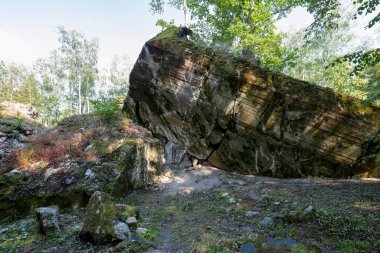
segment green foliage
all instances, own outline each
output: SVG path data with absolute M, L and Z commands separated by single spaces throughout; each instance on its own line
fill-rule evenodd
M 207 253 L 222 253 L 226 252 L 222 250 L 215 246 L 212 247 L 205 252 Z
M 169 28 L 170 27 L 174 26 L 174 19 L 173 19 L 169 22 L 164 21 L 166 20 L 160 19 L 158 21 L 157 19 L 156 26 L 160 26 L 161 27 L 161 31 L 162 31 Z
M 343 56 L 343 57 L 337 59 L 332 65 L 333 66 L 338 63 L 346 62 L 350 62 L 354 64 L 355 66 L 352 72 L 351 71 L 351 75 L 357 75 L 359 72 L 364 70 L 369 67 L 373 67 L 380 62 L 380 49 L 372 49 L 368 51 L 366 51 L 360 50 Z
M 115 120 L 119 113 L 121 109 L 119 103 L 113 98 L 106 97 L 104 96 L 100 96 L 100 98 L 96 100 L 91 100 L 91 104 L 92 104 L 94 110 L 94 114 L 99 117 L 103 120 L 108 122 L 111 121 Z
M 23 118 L 19 117 L 14 119 L 11 122 L 11 127 L 14 129 L 20 129 L 23 125 L 25 122 L 25 120 Z
M 58 27 L 59 33 L 59 37 L 58 39 L 61 44 L 58 50 L 58 52 L 60 67 L 64 69 L 61 72 L 62 76 L 69 82 L 69 98 L 72 112 L 75 112 L 75 105 L 77 105 L 77 113 L 80 114 L 87 109 L 89 113 L 89 100 L 94 94 L 94 86 L 98 71 L 96 67 L 98 56 L 97 56 L 99 44 L 97 39 L 87 39 L 81 32 L 74 30 L 67 30 L 63 27 Z
M 363 52 L 370 50 L 368 46 L 362 45 L 355 47 L 347 47 L 355 36 L 349 33 L 350 29 L 350 22 L 352 15 L 352 11 L 348 10 L 339 10 L 338 12 L 341 17 L 335 21 L 337 25 L 334 29 L 326 28 L 321 28 L 318 36 L 310 36 L 305 40 L 305 31 L 300 31 L 294 34 L 288 35 L 286 42 L 287 48 L 285 56 L 286 65 L 284 69 L 285 73 L 296 78 L 317 84 L 321 86 L 331 88 L 337 92 L 342 93 L 362 99 L 366 99 L 368 103 L 376 104 L 379 101 L 380 95 L 379 89 L 380 85 L 379 81 L 380 69 L 378 65 L 371 67 L 366 67 L 362 72 L 355 75 L 351 74 L 358 66 L 348 60 L 344 61 L 343 56 L 351 53 L 355 56 L 355 52 L 361 48 Z
M 368 250 L 369 244 L 367 241 L 353 240 L 345 240 L 341 242 L 340 243 L 340 250 L 344 253 L 348 253 L 363 252 L 367 252 Z
M 189 0 L 187 3 L 192 19 L 197 21 L 191 27 L 195 32 L 195 38 L 199 43 L 207 46 L 211 46 L 220 50 L 230 51 L 239 56 L 244 56 L 248 60 L 255 61 L 259 60 L 263 66 L 276 70 L 281 70 L 282 66 L 282 56 L 284 49 L 281 43 L 282 35 L 275 33 L 275 16 L 279 9 L 285 9 L 286 2 L 280 0 L 276 1 L 226 0 L 222 1 L 216 0 L 205 0 L 201 1 Z M 164 1 L 151 1 L 151 8 L 154 13 L 162 13 L 164 4 Z M 168 1 L 169 4 L 178 9 L 183 8 L 183 1 Z M 167 22 L 160 21 L 159 23 L 167 24 Z
M 247 57 L 260 60 L 261 64 L 266 67 L 276 70 L 281 70 L 282 68 L 284 49 L 281 44 L 282 35 L 274 33 L 275 28 L 274 25 L 275 19 L 286 17 L 286 14 L 296 7 L 301 6 L 306 7 L 309 13 L 314 14 L 314 22 L 306 29 L 306 35 L 308 42 L 312 37 L 316 37 L 322 42 L 326 39 L 320 31 L 329 30 L 336 30 L 339 26 L 339 21 L 342 17 L 338 11 L 341 5 L 340 0 L 326 0 L 322 1 L 308 0 L 298 0 L 286 1 L 282 0 L 270 1 L 232 0 L 187 0 L 188 8 L 192 18 L 196 22 L 191 26 L 196 32 L 195 39 L 200 41 L 206 45 L 220 48 L 225 50 L 229 50 Z M 355 65 L 354 73 L 363 69 L 369 66 L 373 66 L 380 61 L 379 53 L 378 49 L 372 49 L 367 51 L 361 50 L 348 54 L 341 59 Z M 366 15 L 376 11 L 380 1 L 378 0 L 355 0 L 351 2 L 358 7 L 355 12 L 351 17 L 351 21 L 361 15 Z M 178 9 L 183 9 L 184 1 L 180 0 L 151 0 L 150 5 L 153 13 L 162 13 L 166 3 Z M 370 28 L 380 22 L 380 14 L 378 14 L 370 20 L 367 27 Z
M 152 229 L 147 229 L 149 230 L 145 233 L 141 234 L 139 234 L 140 237 L 148 239 L 153 239 L 157 237 L 157 230 L 159 230 L 155 227 L 150 228 Z

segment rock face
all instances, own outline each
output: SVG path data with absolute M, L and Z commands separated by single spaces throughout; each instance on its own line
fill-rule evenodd
M 154 138 L 151 132 L 123 117 L 115 119 L 112 126 L 105 127 L 101 121 L 94 115 L 77 115 L 63 120 L 57 127 L 29 137 L 25 147 L 18 150 L 14 150 L 6 157 L 3 167 L 0 160 L 0 218 L 22 216 L 30 212 L 34 207 L 56 205 L 62 208 L 72 208 L 85 207 L 94 191 L 101 191 L 118 196 L 122 196 L 140 187 L 144 187 L 163 172 L 164 148 L 160 140 Z
M 20 148 L 25 146 L 27 143 L 27 137 L 35 133 L 39 132 L 43 130 L 43 128 L 37 125 L 33 118 L 38 114 L 34 108 L 24 104 L 7 102 L 2 102 L 0 105 L 0 174 L 4 172 L 3 165 L 5 157 L 13 151 Z
M 311 84 L 272 72 L 242 60 L 216 53 L 209 49 L 201 49 L 185 38 L 179 38 L 180 28 L 172 27 L 147 42 L 144 46 L 130 76 L 130 90 L 123 110 L 135 115 L 136 119 L 158 136 L 185 148 L 189 154 L 199 159 L 208 160 L 210 164 L 220 168 L 241 173 L 285 177 L 317 176 L 336 177 L 346 177 L 359 174 L 379 177 L 380 163 L 373 154 L 378 153 L 380 148 L 380 108 L 361 106 L 360 101 Z
M 163 151 L 160 140 L 153 138 L 145 138 L 144 140 L 140 139 L 131 139 L 125 142 L 119 156 L 120 174 L 116 180 L 114 194 L 122 195 L 134 189 L 142 187 L 152 180 L 152 179 L 158 172 L 162 164 L 163 156 Z

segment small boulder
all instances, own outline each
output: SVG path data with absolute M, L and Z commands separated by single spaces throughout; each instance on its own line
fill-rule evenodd
M 55 232 L 60 230 L 59 225 L 58 217 L 59 217 L 58 209 L 55 207 L 42 207 L 36 209 L 36 215 L 39 227 L 39 231 L 43 234 L 46 235 L 50 233 Z
M 148 231 L 148 229 L 140 227 L 136 229 L 136 234 L 140 235 L 141 234 L 146 234 Z
M 126 221 L 127 225 L 132 229 L 135 228 L 133 229 L 137 228 L 137 221 L 136 217 L 129 217 Z
M 245 213 L 245 217 L 250 218 L 255 217 L 253 216 L 258 216 L 259 214 L 259 212 L 253 211 L 248 211 Z
M 127 217 L 134 217 L 139 218 L 140 210 L 136 207 L 124 204 L 116 204 L 117 207 L 119 211 L 122 215 L 122 216 L 125 220 L 129 218 Z
M 82 231 L 80 233 L 80 237 L 82 240 L 89 241 L 96 244 L 103 244 L 108 243 L 115 240 L 125 240 L 131 237 L 131 234 L 129 230 L 128 225 L 120 220 L 120 213 L 116 205 L 112 200 L 111 196 L 105 193 L 98 191 L 96 191 L 91 197 L 87 206 L 86 210 L 86 214 Z
M 132 235 L 127 224 L 121 221 L 115 221 L 113 226 L 116 236 L 117 239 L 122 240 L 126 240 L 130 239 Z
M 315 217 L 315 209 L 311 206 L 310 206 L 306 208 L 301 207 L 297 207 L 295 210 L 285 214 L 284 216 L 284 220 L 287 222 L 292 223 L 299 223 L 312 221 Z
M 235 204 L 237 202 L 235 198 L 233 197 L 232 197 L 227 201 L 231 204 Z
M 262 220 L 261 220 L 259 224 L 260 224 L 261 227 L 270 227 L 274 225 L 274 222 L 272 218 L 267 216 L 268 217 L 266 217 Z

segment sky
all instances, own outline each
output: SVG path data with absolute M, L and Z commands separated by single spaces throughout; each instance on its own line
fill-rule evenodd
M 153 15 L 149 10 L 149 0 L 0 0 L 0 60 L 25 64 L 29 66 L 39 58 L 47 57 L 49 53 L 59 46 L 57 27 L 62 26 L 70 30 L 74 29 L 83 32 L 87 38 L 95 37 L 99 39 L 99 66 L 104 67 L 110 64 L 115 55 L 127 55 L 133 62 L 137 57 L 145 41 L 153 37 L 159 32 L 160 28 L 155 26 L 157 19 L 162 18 L 166 20 L 174 19 L 177 26 L 183 24 L 183 12 L 178 10 L 170 9 L 166 11 L 163 16 Z M 288 31 L 305 27 L 313 21 L 313 17 L 302 8 L 297 8 L 286 18 L 276 23 L 280 31 Z

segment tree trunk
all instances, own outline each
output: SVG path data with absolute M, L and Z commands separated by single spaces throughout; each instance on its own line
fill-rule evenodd
M 187 6 L 187 0 L 184 0 L 183 3 L 184 18 L 184 26 L 187 27 L 187 9 L 188 11 Z
M 81 95 L 81 82 L 79 82 L 78 95 L 78 107 L 79 111 L 78 109 L 79 114 L 82 114 L 82 110 L 81 106 L 82 108 Z

